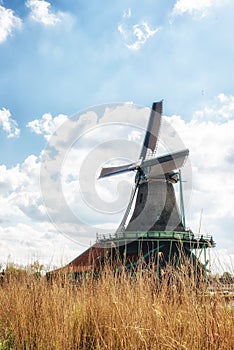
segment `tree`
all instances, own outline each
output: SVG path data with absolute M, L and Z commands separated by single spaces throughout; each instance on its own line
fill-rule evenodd
M 231 273 L 226 271 L 226 272 L 223 273 L 221 277 L 222 278 L 220 278 L 223 283 L 232 283 L 233 281 L 233 277 Z

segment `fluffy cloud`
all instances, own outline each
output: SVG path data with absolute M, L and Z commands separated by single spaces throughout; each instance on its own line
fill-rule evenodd
M 12 117 L 11 119 L 11 115 L 10 111 L 4 108 L 1 110 L 0 111 L 0 126 L 6 133 L 8 138 L 18 137 L 20 133 L 20 129 L 17 127 L 17 123 Z
M 73 252 L 73 257 L 77 254 L 75 250 L 79 251 L 80 247 L 74 244 L 69 245 L 70 241 L 58 232 L 54 224 L 49 221 L 41 195 L 40 190 L 39 176 L 41 163 L 39 158 L 31 154 L 23 163 L 11 168 L 4 166 L 0 166 L 0 231 L 1 238 L 0 247 L 0 264 L 10 259 L 17 263 L 27 264 L 34 259 L 40 259 L 43 264 L 50 264 L 51 269 L 53 264 L 59 265 L 68 262 L 69 258 L 64 256 L 65 251 Z M 62 262 L 63 257 L 67 259 Z M 54 204 L 56 207 L 56 198 Z
M 4 165 L 0 165 L 0 190 L 1 198 L 8 201 L 14 206 L 16 206 L 23 212 L 27 212 L 27 216 L 34 218 L 34 208 L 36 205 L 38 210 L 43 212 L 40 199 L 39 181 L 40 167 L 40 160 L 36 156 L 32 155 L 27 157 L 22 164 L 19 164 L 9 169 Z M 1 217 L 1 221 L 4 221 L 4 217 L 5 216 Z M 30 209 L 32 214 L 30 214 Z
M 198 14 L 202 17 L 206 16 L 209 8 L 218 4 L 222 4 L 224 0 L 178 0 L 174 6 L 173 11 L 173 15 L 179 15 L 187 13 L 192 14 Z
M 73 243 L 74 244 L 69 244 L 69 240 L 55 230 L 54 226 L 48 222 L 44 223 L 34 223 L 27 221 L 23 223 L 21 222 L 11 224 L 9 223 L 7 227 L 0 226 L 0 233 L 1 237 L 0 248 L 0 265 L 4 267 L 4 264 L 11 262 L 26 266 L 36 260 L 39 260 L 43 264 L 46 271 L 53 269 L 59 266 L 63 266 L 68 263 L 71 259 L 82 252 L 81 248 Z
M 234 119 L 234 96 L 229 95 L 229 96 L 222 93 L 220 93 L 215 99 L 211 105 L 207 107 L 200 111 L 196 111 L 194 114 L 194 120 L 204 121 L 205 120 L 209 120 L 219 122 L 223 122 L 232 119 Z
M 130 18 L 131 16 L 131 9 L 129 8 L 123 12 L 123 18 Z
M 178 116 L 173 116 L 168 118 L 174 127 L 179 133 L 190 150 L 190 157 L 193 169 L 193 187 L 191 203 L 188 209 L 187 217 L 189 226 L 194 230 L 198 230 L 201 210 L 203 209 L 202 230 L 214 235 L 216 239 L 218 247 L 229 247 L 229 251 L 233 245 L 232 238 L 232 229 L 234 222 L 234 214 L 231 204 L 233 200 L 234 194 L 233 171 L 234 173 L 234 149 L 233 144 L 234 122 L 234 96 L 227 96 L 220 93 L 210 105 L 199 111 L 195 112 L 191 121 L 187 123 Z
M 28 123 L 27 125 L 31 130 L 32 131 L 37 134 L 42 134 L 46 140 L 49 140 L 50 136 L 54 133 L 56 129 L 58 129 L 60 125 L 61 125 L 67 120 L 67 116 L 62 114 L 59 115 L 53 118 L 51 114 L 47 113 L 43 115 L 41 119 L 36 119 Z
M 26 265 L 35 259 L 40 259 L 43 264 L 51 265 L 47 268 L 52 268 L 54 264 L 58 265 L 68 262 L 68 257 L 64 256 L 64 249 L 73 251 L 73 256 L 75 256 L 75 250 L 80 248 L 73 244 L 69 247 L 69 240 L 63 236 L 58 232 L 53 224 L 49 222 L 41 196 L 39 179 L 41 162 L 39 157 L 32 155 L 24 159 L 24 162 L 8 169 L 5 165 L 0 165 L 0 233 L 1 237 L 0 248 L 0 263 L 6 263 L 9 259 L 17 263 Z M 55 252 L 59 252 L 57 256 Z
M 0 43 L 3 43 L 8 37 L 12 32 L 14 29 L 18 29 L 20 28 L 22 23 L 20 18 L 14 15 L 14 13 L 11 9 L 7 9 L 0 5 Z
M 138 23 L 134 24 L 130 23 L 133 21 L 130 21 L 132 16 L 131 9 L 128 9 L 128 10 L 124 12 L 122 17 L 122 21 L 118 26 L 118 30 L 122 37 L 125 43 L 126 47 L 132 50 L 138 50 L 145 44 L 147 40 L 154 36 L 159 30 L 159 28 L 151 28 L 147 21 L 142 21 Z
M 61 21 L 62 18 L 64 14 L 61 11 L 56 14 L 50 11 L 51 4 L 49 2 L 42 0 L 29 0 L 26 2 L 26 6 L 31 10 L 31 18 L 35 21 L 41 23 L 46 26 L 54 26 Z

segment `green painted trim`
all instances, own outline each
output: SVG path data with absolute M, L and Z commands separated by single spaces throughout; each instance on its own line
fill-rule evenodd
M 128 268 L 136 266 L 151 254 L 156 251 L 160 251 L 158 250 L 164 246 L 162 245 L 160 246 L 156 247 L 158 248 L 153 249 L 147 253 L 142 257 L 139 258 L 136 262 L 125 265 L 125 268 Z

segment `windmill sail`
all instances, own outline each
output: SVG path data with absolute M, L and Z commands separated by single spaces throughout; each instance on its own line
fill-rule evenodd
M 136 183 L 132 190 L 130 198 L 129 203 L 125 211 L 125 213 L 117 230 L 116 233 L 120 233 L 120 232 L 124 231 L 125 227 L 125 224 L 126 222 L 132 207 L 133 201 L 135 197 L 136 192 L 138 187 Z
M 126 172 L 135 170 L 136 168 L 136 163 L 130 163 L 132 164 L 121 165 L 123 166 L 107 167 L 103 167 L 99 176 L 99 179 L 102 178 L 119 174 Z
M 154 158 L 144 161 L 141 167 L 144 169 L 150 168 L 149 169 L 147 176 L 149 179 L 154 178 L 160 175 L 170 173 L 177 169 L 181 168 L 183 166 L 186 159 L 189 153 L 189 149 L 185 149 L 185 150 L 180 151 L 162 156 L 160 157 Z
M 144 160 L 148 149 L 150 149 L 153 153 L 155 150 L 157 145 L 159 132 L 161 124 L 162 106 L 162 100 L 161 102 L 157 102 L 153 103 L 150 118 L 148 124 L 142 149 L 140 155 L 140 159 Z

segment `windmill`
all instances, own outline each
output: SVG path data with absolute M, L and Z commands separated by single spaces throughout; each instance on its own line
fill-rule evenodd
M 100 174 L 99 179 L 134 171 L 136 173 L 135 180 L 128 206 L 121 222 L 114 236 L 100 241 L 109 252 L 112 261 L 118 255 L 127 267 L 136 266 L 140 261 L 144 260 L 146 264 L 150 264 L 152 261 L 157 264 L 159 270 L 172 262 L 177 265 L 181 263 L 183 257 L 189 258 L 193 264 L 202 266 L 193 251 L 198 250 L 205 252 L 207 248 L 214 245 L 212 237 L 201 235 L 195 237 L 191 230 L 186 230 L 183 214 L 179 212 L 176 200 L 174 185 L 180 180 L 181 197 L 183 200 L 181 173 L 181 169 L 185 163 L 190 151 L 186 149 L 160 156 L 156 154 L 159 137 L 162 115 L 162 101 L 153 103 L 149 120 L 143 144 L 138 161 L 129 164 L 112 167 L 102 167 Z M 112 250 L 114 245 L 115 251 Z M 130 219 L 129 216 L 132 211 Z
M 203 260 L 206 261 L 206 252 L 207 248 L 215 246 L 212 236 L 204 234 L 195 234 L 185 227 L 182 186 L 181 170 L 189 154 L 189 149 L 184 149 L 161 156 L 156 156 L 162 116 L 162 101 L 153 103 L 143 144 L 138 161 L 128 164 L 111 167 L 103 167 L 100 172 L 99 179 L 104 179 L 111 176 L 117 176 L 124 173 L 135 172 L 135 180 L 129 202 L 122 220 L 115 233 L 104 236 L 97 236 L 96 243 L 66 266 L 70 272 L 79 273 L 104 264 L 107 258 L 113 266 L 119 263 L 127 269 L 133 268 L 143 262 L 147 266 L 156 266 L 159 275 L 169 265 L 176 267 L 180 266 L 188 259 L 196 272 L 201 271 L 206 272 L 206 265 L 201 263 L 200 259 L 203 252 Z M 174 187 L 178 181 L 180 185 L 180 194 L 182 207 L 180 212 L 177 205 Z

